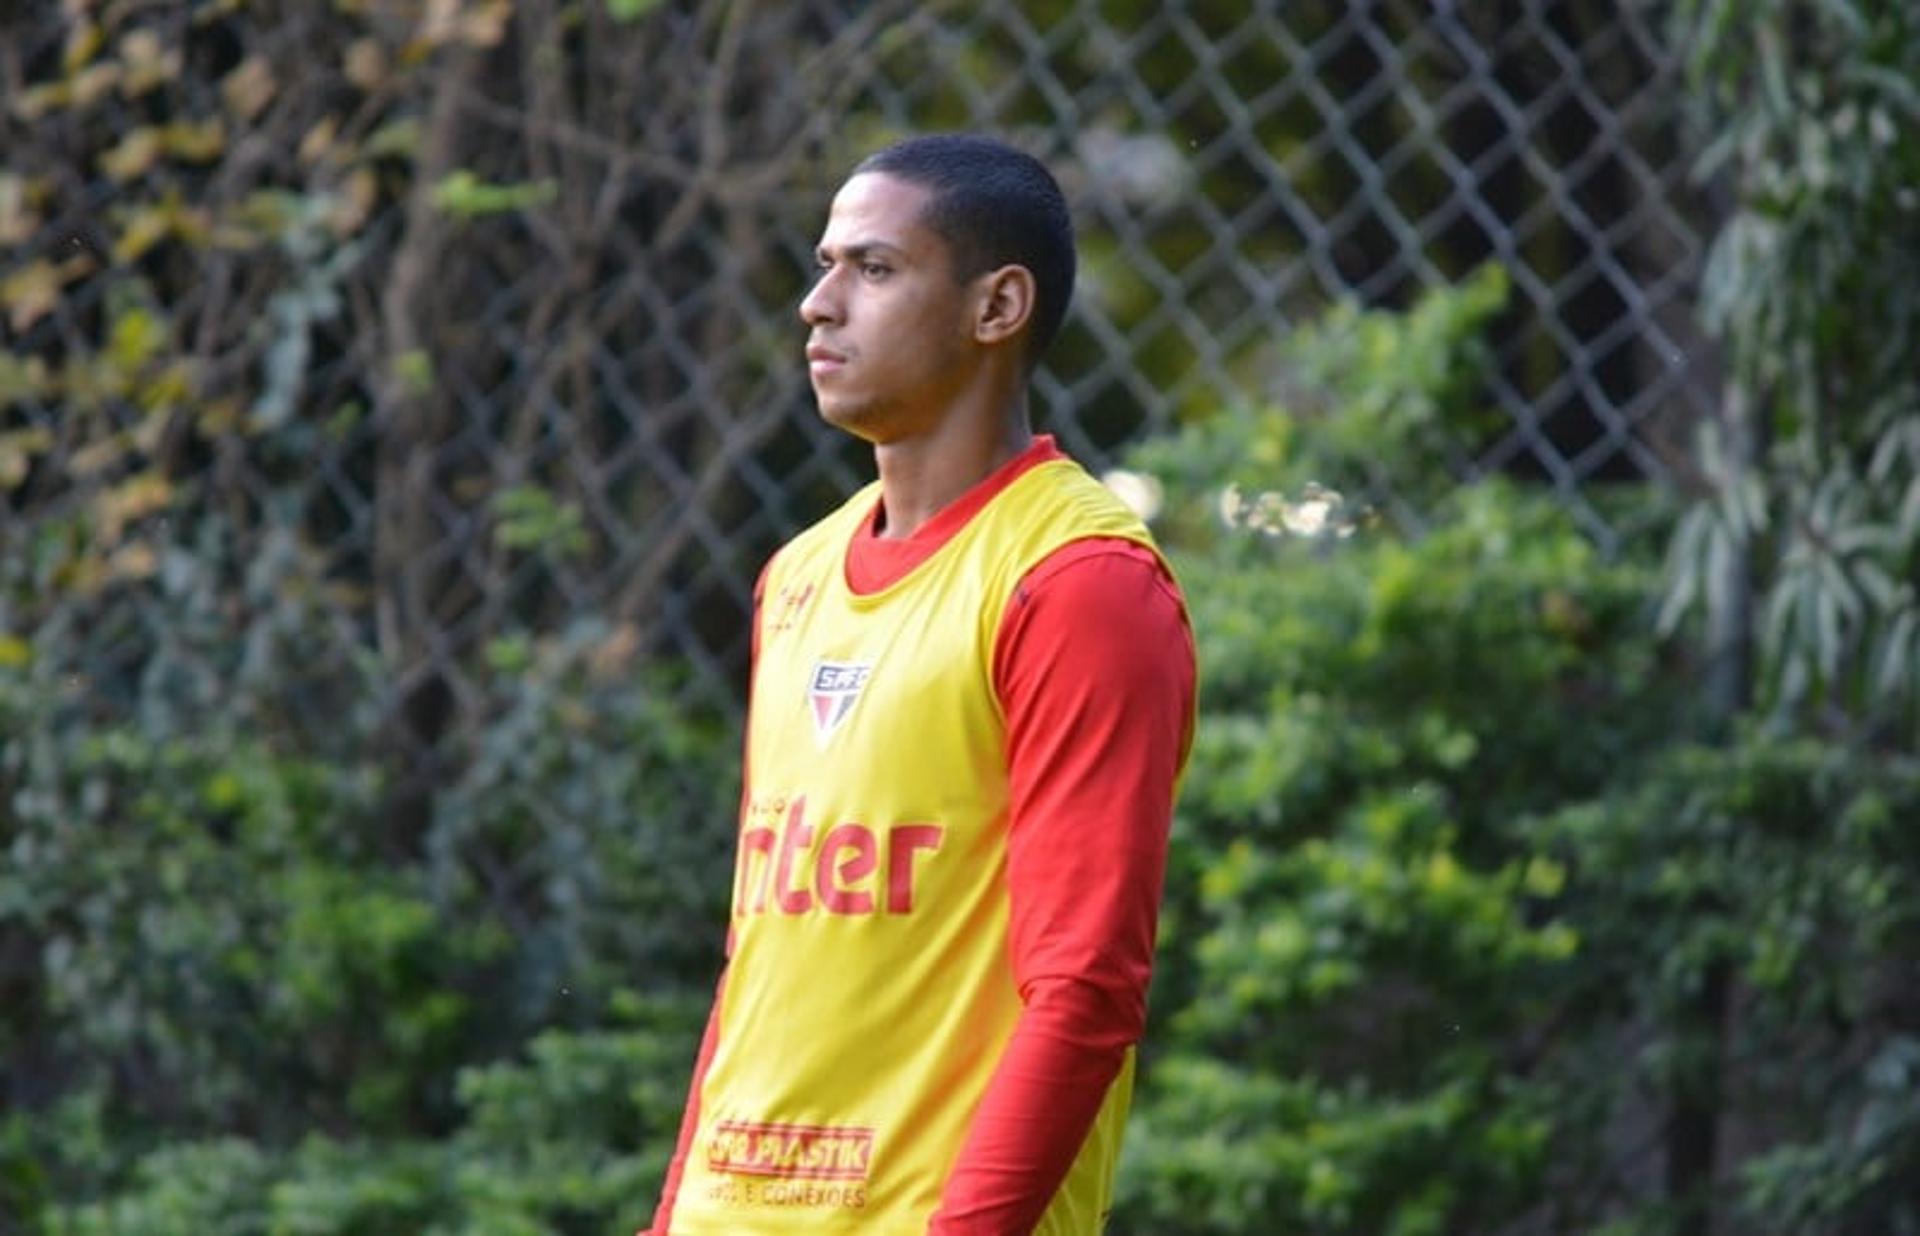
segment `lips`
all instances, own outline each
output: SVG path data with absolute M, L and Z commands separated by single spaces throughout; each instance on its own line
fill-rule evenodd
M 810 373 L 816 376 L 837 371 L 846 364 L 847 358 L 845 354 L 818 344 L 810 344 L 807 348 L 805 354 L 809 364 Z

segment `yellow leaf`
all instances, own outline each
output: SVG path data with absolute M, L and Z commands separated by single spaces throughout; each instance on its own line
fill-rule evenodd
M 83 556 L 71 559 L 56 569 L 53 576 L 56 589 L 85 597 L 97 593 L 104 582 L 104 562 L 95 554 L 87 553 Z
M 241 425 L 244 418 L 244 406 L 236 399 L 229 396 L 211 401 L 200 408 L 195 418 L 196 427 L 201 434 L 208 437 L 219 437 L 231 433 Z
M 36 455 L 46 453 L 53 444 L 52 435 L 46 430 L 39 428 L 0 433 L 0 491 L 11 490 L 17 487 L 26 479 Z
M 0 171 L 0 247 L 22 244 L 39 227 L 40 217 L 28 206 L 25 177 L 13 172 Z
M 222 154 L 226 147 L 224 123 L 220 117 L 214 116 L 198 123 L 187 121 L 176 121 L 166 126 L 162 133 L 166 153 L 185 162 L 202 163 L 214 161 Z
M 34 121 L 55 109 L 66 105 L 71 100 L 71 87 L 63 81 L 44 84 L 24 90 L 14 102 L 13 111 L 18 118 L 27 121 Z
M 45 260 L 38 260 L 12 273 L 0 282 L 0 303 L 7 311 L 9 324 L 16 334 L 24 332 L 57 306 L 63 284 L 59 269 Z
M 72 79 L 69 100 L 72 107 L 84 109 L 103 99 L 118 86 L 122 78 L 122 66 L 116 61 L 104 61 L 87 67 Z
M 418 39 L 436 47 L 445 42 L 456 34 L 461 14 L 460 0 L 427 0 Z
M 63 56 L 63 69 L 69 76 L 91 61 L 104 43 L 104 34 L 99 25 L 89 20 L 76 23 L 68 37 Z
M 130 65 L 150 63 L 163 55 L 164 47 L 157 32 L 151 28 L 144 27 L 129 31 L 121 37 L 120 50 L 122 59 Z
M 47 365 L 40 356 L 29 356 L 23 359 L 0 349 L 0 409 L 14 402 L 39 397 L 49 389 Z M 23 431 L 37 434 L 41 431 Z
M 511 7 L 507 0 L 488 0 L 488 2 L 463 15 L 460 22 L 460 36 L 471 47 L 492 47 L 498 45 L 504 37 L 507 23 L 511 15 Z
M 141 127 L 129 132 L 116 146 L 101 154 L 98 160 L 100 170 L 115 181 L 124 183 L 143 174 L 157 161 L 163 150 L 161 131 L 151 127 Z
M 127 524 L 165 509 L 173 499 L 174 489 L 165 476 L 155 471 L 148 471 L 131 477 L 101 494 L 95 502 L 96 543 L 104 547 L 117 545 Z
M 347 50 L 343 68 L 344 74 L 351 83 L 363 91 L 371 92 L 379 87 L 386 78 L 388 70 L 386 55 L 381 45 L 373 38 L 362 38 L 351 44 Z
M 154 413 L 169 413 L 187 403 L 194 390 L 194 369 L 190 360 L 182 359 L 166 367 L 137 391 L 137 400 L 142 407 Z M 149 420 L 149 424 L 164 424 L 164 417 L 157 415 Z M 152 446 L 142 446 L 151 453 Z
M 162 440 L 172 420 L 171 409 L 147 404 L 142 400 L 147 414 L 129 430 L 129 438 L 134 448 L 143 454 L 151 457 L 158 451 Z
M 182 207 L 178 201 L 177 193 L 170 193 L 169 200 L 174 235 L 184 243 L 193 246 L 203 246 L 209 241 L 214 227 L 206 209 Z
M 370 169 L 360 168 L 350 174 L 335 197 L 328 214 L 328 223 L 334 234 L 342 238 L 358 232 L 370 216 L 378 194 L 377 180 Z
M 120 56 L 125 68 L 120 87 L 127 98 L 136 98 L 179 76 L 182 64 L 181 50 L 165 48 L 155 30 L 143 28 L 128 33 L 120 42 Z
M 154 247 L 168 238 L 174 228 L 170 213 L 162 207 L 147 206 L 135 211 L 128 219 L 114 245 L 114 257 L 117 263 L 130 263 L 138 260 Z
M 265 57 L 257 54 L 247 58 L 223 79 L 220 87 L 225 104 L 242 119 L 250 120 L 259 114 L 271 100 L 278 88 L 270 65 Z
M 397 58 L 399 66 L 403 69 L 417 68 L 431 56 L 436 46 L 432 41 L 422 37 L 415 37 L 407 41 L 400 47 Z
M 126 376 L 100 353 L 75 351 L 66 358 L 61 375 L 61 392 L 68 411 L 95 412 L 108 403 L 123 398 L 130 384 Z M 104 443 L 96 443 L 78 450 L 70 458 L 69 467 L 76 475 L 94 473 L 117 465 L 119 436 L 115 434 Z
M 124 371 L 134 371 L 144 366 L 158 351 L 167 338 L 167 329 L 163 320 L 146 308 L 135 307 L 119 315 L 112 323 L 109 344 L 109 354 L 114 364 Z
M 28 665 L 32 659 L 32 647 L 27 641 L 10 634 L 0 634 L 0 668 L 15 669 Z
M 420 127 L 417 119 L 403 118 L 386 123 L 367 136 L 363 144 L 363 150 L 366 155 L 374 158 L 392 156 L 408 158 L 414 154 L 420 142 Z
M 223 220 L 213 226 L 207 237 L 207 243 L 215 248 L 226 251 L 242 251 L 257 248 L 270 238 L 256 229 L 230 220 Z
M 111 434 L 101 440 L 93 442 L 72 452 L 66 460 L 66 470 L 69 476 L 80 481 L 91 480 L 121 464 L 127 458 L 127 446 L 121 434 Z
M 128 71 L 129 76 L 126 84 L 130 94 L 139 92 L 134 88 L 134 79 L 143 74 L 164 57 L 165 49 L 156 30 L 143 27 L 128 32 L 121 39 L 119 49 L 121 59 Z
M 112 554 L 107 563 L 107 575 L 110 580 L 130 580 L 137 581 L 151 578 L 158 570 L 158 557 L 150 545 L 136 540 L 121 547 Z
M 258 189 L 231 207 L 226 222 L 275 234 L 286 228 L 295 216 L 296 200 L 292 194 L 283 189 Z
M 337 117 L 328 115 L 312 126 L 302 138 L 297 151 L 297 156 L 301 163 L 311 165 L 327 154 L 332 147 L 338 128 Z

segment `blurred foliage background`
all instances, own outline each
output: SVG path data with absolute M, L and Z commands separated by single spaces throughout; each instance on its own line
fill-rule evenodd
M 1902 0 L 1676 0 L 1672 4 L 752 3 L 747 0 L 69 1 L 8 7 L 0 31 L 0 1233 L 271 1236 L 621 1232 L 649 1216 L 719 956 L 732 828 L 745 611 L 760 559 L 861 476 L 861 452 L 820 428 L 806 403 L 793 310 L 828 194 L 859 153 L 914 128 L 992 127 L 1049 159 L 1074 199 L 1083 250 L 1082 294 L 1036 389 L 1041 423 L 1089 462 L 1151 476 L 1202 648 L 1203 714 L 1176 827 L 1150 1037 L 1114 1231 L 1184 1234 L 1920 1233 L 1920 379 L 1920 14 Z

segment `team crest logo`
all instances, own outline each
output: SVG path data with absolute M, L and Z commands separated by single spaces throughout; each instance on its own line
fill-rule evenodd
M 818 741 L 823 747 L 844 721 L 856 703 L 871 671 L 871 664 L 821 661 L 814 666 L 809 684 L 808 698 Z
M 815 590 L 813 583 L 807 583 L 803 585 L 790 584 L 782 588 L 776 603 L 775 614 L 770 628 L 771 633 L 778 634 L 793 629 Z

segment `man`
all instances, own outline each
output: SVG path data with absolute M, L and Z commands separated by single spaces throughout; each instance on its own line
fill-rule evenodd
M 1103 1229 L 1144 1012 L 1172 798 L 1191 734 L 1195 664 L 1183 603 L 1143 524 L 1027 422 L 1026 379 L 1063 319 L 1075 274 L 1072 229 L 1057 183 L 1035 159 L 981 136 L 934 136 L 905 141 L 865 160 L 836 195 L 817 252 L 818 280 L 802 303 L 810 378 L 824 419 L 874 445 L 879 480 L 775 554 L 757 588 L 745 779 L 727 961 L 652 1233 L 658 1236 L 859 1233 L 865 1236 L 1079 1236 Z

